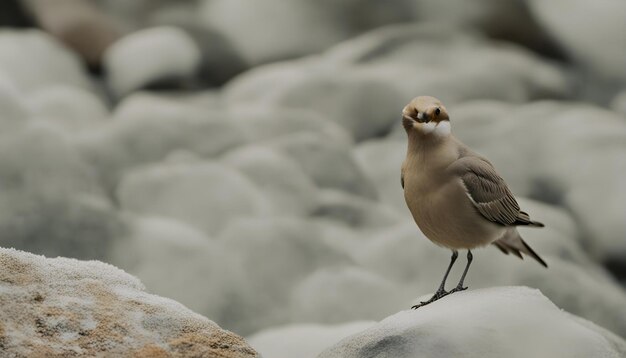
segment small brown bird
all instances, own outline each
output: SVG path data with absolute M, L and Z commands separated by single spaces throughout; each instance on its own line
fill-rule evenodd
M 428 96 L 419 96 L 404 107 L 402 122 L 408 136 L 408 150 L 401 172 L 401 183 L 408 208 L 421 231 L 434 243 L 452 250 L 452 258 L 439 287 L 431 299 L 411 307 L 417 308 L 437 300 L 449 294 L 467 289 L 463 284 L 473 257 L 470 250 L 493 243 L 505 254 L 512 253 L 521 258 L 523 253 L 532 257 L 547 268 L 547 265 L 520 236 L 516 226 L 544 227 L 542 223 L 531 220 L 526 212 L 522 211 L 510 190 L 488 160 L 474 152 L 452 135 L 448 111 L 438 99 Z M 444 289 L 446 280 L 460 249 L 467 249 L 467 264 L 457 286 L 449 292 Z

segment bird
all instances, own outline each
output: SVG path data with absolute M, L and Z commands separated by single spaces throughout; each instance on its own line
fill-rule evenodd
M 522 254 L 528 255 L 547 268 L 547 264 L 521 237 L 516 227 L 521 226 L 542 228 L 545 224 L 531 220 L 528 214 L 522 210 L 503 178 L 498 174 L 491 162 L 471 149 L 452 134 L 450 119 L 447 109 L 436 97 L 420 96 L 411 100 L 402 110 L 402 124 L 408 136 L 407 154 L 401 168 L 401 183 L 406 203 L 417 226 L 428 239 L 437 245 L 451 250 L 452 254 L 449 265 L 437 290 L 431 298 L 411 307 L 417 309 L 453 293 L 465 290 L 464 281 L 473 259 L 471 250 L 493 244 L 505 254 L 513 254 L 523 259 Z M 467 250 L 467 263 L 457 286 L 449 291 L 445 290 L 446 280 L 458 256 L 458 250 Z

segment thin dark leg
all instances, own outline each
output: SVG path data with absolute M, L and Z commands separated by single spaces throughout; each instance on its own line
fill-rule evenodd
M 423 306 L 435 301 L 449 294 L 449 293 L 445 291 L 445 283 L 453 265 L 458 257 L 458 250 L 452 250 L 452 255 L 450 263 L 446 271 L 442 281 L 438 289 L 432 297 L 428 301 L 422 302 L 420 304 L 412 306 L 412 309 L 416 309 Z
M 467 289 L 467 287 L 463 287 L 464 280 L 465 278 L 473 258 L 473 256 L 470 250 L 468 250 L 467 257 L 467 264 L 462 275 L 460 280 L 458 284 L 454 289 L 449 292 L 452 293 L 465 290 Z

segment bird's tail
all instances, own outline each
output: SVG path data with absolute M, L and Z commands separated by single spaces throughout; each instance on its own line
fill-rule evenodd
M 513 225 L 526 226 L 534 227 L 538 227 L 540 228 L 545 226 L 543 223 L 536 221 L 531 220 L 529 216 L 526 212 L 522 211 L 520 211 Z
M 492 243 L 497 247 L 504 253 L 507 254 L 512 253 L 522 259 L 523 259 L 522 253 L 530 256 L 540 263 L 542 265 L 547 268 L 548 266 L 544 260 L 523 240 L 516 228 L 510 228 L 503 237 Z

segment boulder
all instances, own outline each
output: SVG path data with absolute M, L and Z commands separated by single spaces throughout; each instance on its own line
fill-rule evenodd
M 476 357 L 581 357 L 619 357 L 626 354 L 626 341 L 602 328 L 562 311 L 538 291 L 523 287 L 497 287 L 488 289 L 458 293 L 416 310 L 405 310 L 390 316 L 366 330 L 346 338 L 321 354 L 319 358 L 351 358 L 381 356 L 401 358 L 418 357 L 448 357 L 453 356 Z M 519 338 L 524 337 L 524 345 Z
M 147 293 L 139 280 L 110 265 L 95 261 L 80 261 L 64 258 L 49 259 L 24 252 L 8 249 L 0 249 L 0 302 L 5 309 L 0 313 L 0 345 L 4 355 L 20 357 L 67 356 L 86 357 L 101 356 L 172 357 L 204 356 L 211 357 L 258 357 L 258 353 L 236 334 L 224 330 L 208 319 L 193 312 L 175 301 Z

